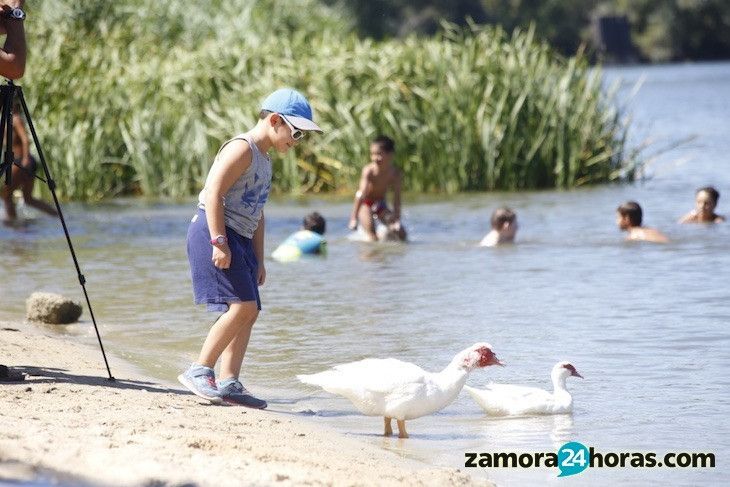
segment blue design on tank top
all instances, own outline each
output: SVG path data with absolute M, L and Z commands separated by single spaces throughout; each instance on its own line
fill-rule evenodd
M 248 183 L 246 183 L 240 199 L 243 206 L 249 211 L 251 215 L 255 215 L 264 205 L 267 201 L 271 186 L 271 181 L 266 179 L 260 184 L 255 184 L 261 179 L 258 174 L 254 174 L 254 184 L 250 188 Z
M 251 167 L 234 182 L 223 197 L 224 209 L 224 219 L 225 225 L 244 237 L 252 238 L 260 220 L 263 208 L 268 198 L 271 187 L 272 168 L 270 159 L 260 151 L 248 134 L 241 134 L 230 140 L 241 139 L 248 143 L 252 151 Z M 206 185 L 200 193 L 198 204 L 199 208 L 205 209 L 205 198 L 210 176 L 210 172 L 206 180 Z M 215 160 L 217 161 L 221 150 L 229 141 L 221 146 Z

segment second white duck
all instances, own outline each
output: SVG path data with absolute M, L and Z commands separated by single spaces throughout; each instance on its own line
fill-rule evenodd
M 367 359 L 335 366 L 333 369 L 310 375 L 298 375 L 299 380 L 305 383 L 322 387 L 325 391 L 345 397 L 364 415 L 384 417 L 384 433 L 387 437 L 392 434 L 391 419 L 396 418 L 400 438 L 408 438 L 405 421 L 433 413 L 442 409 L 448 405 L 456 398 L 463 387 L 468 375 L 473 369 L 493 365 L 502 365 L 492 351 L 491 346 L 487 343 L 477 343 L 457 354 L 448 366 L 440 373 L 430 373 L 415 365 L 392 358 L 384 359 Z
M 572 412 L 573 404 L 572 396 L 566 388 L 566 378 L 573 376 L 583 378 L 571 363 L 563 361 L 558 363 L 552 368 L 551 376 L 554 389 L 552 393 L 538 388 L 503 384 L 490 384 L 484 389 L 476 389 L 468 386 L 464 388 L 489 416 L 506 416 L 552 414 L 562 414 Z

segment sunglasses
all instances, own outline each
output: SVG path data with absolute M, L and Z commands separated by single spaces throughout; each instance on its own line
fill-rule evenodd
M 288 127 L 289 127 L 291 132 L 291 136 L 293 140 L 297 141 L 303 138 L 305 134 L 305 132 L 294 127 L 284 116 L 280 115 L 280 116 L 284 121 Z

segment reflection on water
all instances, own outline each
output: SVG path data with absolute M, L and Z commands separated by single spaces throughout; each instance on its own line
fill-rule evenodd
M 505 485 L 555 484 L 594 485 L 669 483 L 675 485 L 717 484 L 728 476 L 730 392 L 728 375 L 730 310 L 726 270 L 730 264 L 730 225 L 680 226 L 675 221 L 692 207 L 695 187 L 713 183 L 724 195 L 730 194 L 730 119 L 730 64 L 711 65 L 609 70 L 609 76 L 635 77 L 647 70 L 647 80 L 636 102 L 637 138 L 646 134 L 673 139 L 696 134 L 696 143 L 664 155 L 652 165 L 655 178 L 643 184 L 559 191 L 406 198 L 405 218 L 413 243 L 406 245 L 350 242 L 346 227 L 351 202 L 339 200 L 276 201 L 267 207 L 267 247 L 269 251 L 299 226 L 302 215 L 316 209 L 328 219 L 329 256 L 286 265 L 267 260 L 268 282 L 261 290 L 263 307 L 242 372 L 247 386 L 270 401 L 272 408 L 325 424 L 404 456 L 463 469 L 464 451 L 551 451 L 571 439 L 604 451 L 714 451 L 719 457 L 715 470 L 620 469 L 585 472 L 573 479 L 558 479 L 553 469 L 476 471 Z M 64 208 L 107 350 L 135 362 L 151 374 L 170 381 L 195 357 L 214 316 L 194 307 L 183 238 L 195 204 L 151 204 L 139 201 L 116 201 L 96 206 L 68 205 Z M 488 341 L 508 366 L 474 371 L 467 382 L 476 388 L 491 380 L 550 388 L 549 371 L 555 361 L 569 359 L 587 379 L 568 384 L 576 402 L 573 416 L 488 420 L 465 393 L 441 413 L 409 422 L 410 439 L 382 438 L 382 419 L 359 416 L 349 402 L 297 382 L 294 374 L 317 372 L 335 364 L 371 357 L 397 357 L 435 371 L 446 366 L 456 352 L 477 341 Z M 22 318 L 25 298 L 35 290 L 60 292 L 79 301 L 83 299 L 62 232 L 54 220 L 39 217 L 18 231 L 0 227 L 3 269 L 0 321 Z M 617 204 L 632 198 L 643 204 L 647 224 L 660 228 L 672 239 L 668 245 L 624 243 L 613 219 Z M 517 210 L 521 226 L 516 245 L 488 250 L 474 246 L 487 233 L 490 211 L 503 204 Z M 89 321 L 65 329 L 68 334 L 96 346 Z M 721 197 L 719 213 L 730 214 L 730 205 Z
M 573 438 L 573 420 L 572 415 L 562 414 L 560 415 L 505 418 L 481 418 L 481 439 L 483 447 L 497 444 L 505 437 L 513 437 L 516 443 L 527 445 L 540 444 L 550 441 L 552 445 L 551 451 L 556 449 Z M 480 447 L 479 452 L 485 449 Z

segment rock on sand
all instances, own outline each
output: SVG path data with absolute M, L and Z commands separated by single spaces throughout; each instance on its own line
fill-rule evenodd
M 26 307 L 27 313 L 26 318 L 30 321 L 38 321 L 51 324 L 67 324 L 76 322 L 79 318 L 82 312 L 82 306 L 60 295 L 52 293 L 36 292 L 31 295 L 26 301 Z

